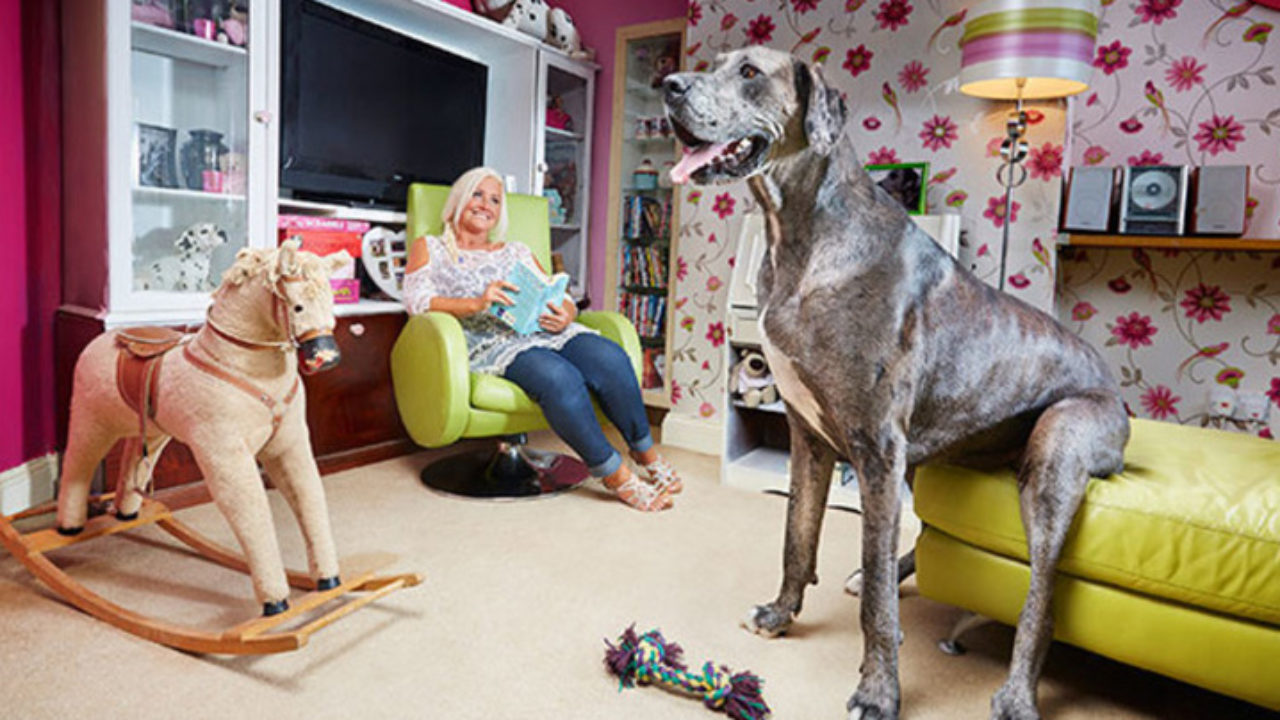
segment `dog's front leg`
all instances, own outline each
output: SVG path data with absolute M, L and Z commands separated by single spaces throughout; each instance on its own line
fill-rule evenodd
M 755 606 L 744 621 L 744 627 L 758 634 L 772 637 L 784 633 L 800 610 L 806 585 L 817 583 L 816 558 L 820 532 L 836 455 L 825 441 L 808 430 L 799 419 L 789 415 L 791 446 L 791 471 L 783 564 L 783 582 L 777 599 L 767 604 Z
M 850 720 L 885 720 L 897 718 L 900 704 L 898 673 L 899 620 L 897 547 L 898 543 L 901 493 L 906 467 L 906 439 L 896 428 L 891 431 L 882 428 L 882 446 L 868 451 L 863 458 L 850 458 L 859 475 L 863 510 L 861 624 L 864 640 L 864 653 L 859 686 L 847 704 Z

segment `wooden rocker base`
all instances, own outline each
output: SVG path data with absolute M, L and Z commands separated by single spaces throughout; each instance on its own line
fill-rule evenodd
M 394 555 L 380 555 L 374 568 L 347 578 L 333 589 L 317 590 L 315 581 L 303 572 L 288 571 L 288 582 L 292 587 L 310 592 L 290 600 L 290 607 L 282 613 L 250 619 L 219 633 L 200 630 L 157 620 L 118 606 L 84 587 L 45 557 L 45 552 L 154 523 L 209 561 L 246 574 L 249 566 L 242 555 L 211 540 L 172 516 L 165 504 L 147 498 L 137 516 L 123 521 L 111 514 L 94 517 L 76 536 L 61 535 L 52 527 L 21 534 L 11 522 L 52 513 L 56 506 L 47 505 L 0 519 L 0 542 L 40 580 L 70 604 L 101 620 L 147 640 L 196 653 L 244 655 L 276 653 L 295 650 L 305 645 L 313 633 L 394 591 L 422 583 L 422 576 L 416 573 L 376 576 L 375 572 L 394 561 Z M 315 613 L 322 605 L 343 599 L 347 600 L 321 613 Z M 290 630 L 276 629 L 299 620 L 306 622 Z M 111 498 L 110 493 L 93 499 L 100 502 Z M 346 595 L 362 592 L 362 596 L 346 599 Z

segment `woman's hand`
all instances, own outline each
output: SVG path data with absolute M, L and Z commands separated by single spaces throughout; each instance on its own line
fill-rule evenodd
M 542 329 L 550 333 L 561 333 L 572 323 L 576 316 L 576 308 L 571 301 L 565 301 L 558 306 L 553 302 L 547 303 L 548 312 L 541 315 L 539 319 L 539 324 Z
M 487 311 L 494 303 L 500 303 L 509 306 L 514 305 L 514 301 L 504 291 L 509 290 L 513 292 L 518 292 L 518 287 L 511 283 L 504 280 L 497 280 L 490 283 L 480 297 L 481 305 L 479 312 Z

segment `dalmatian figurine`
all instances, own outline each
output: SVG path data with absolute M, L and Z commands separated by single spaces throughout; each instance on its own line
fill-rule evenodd
M 503 19 L 503 24 L 542 41 L 547 40 L 549 8 L 545 0 L 514 0 L 510 13 Z
M 549 34 L 548 41 L 554 46 L 573 56 L 582 50 L 580 37 L 577 29 L 568 13 L 561 8 L 554 8 L 550 10 L 549 23 Z
M 215 224 L 206 222 L 193 224 L 185 229 L 174 243 L 177 254 L 162 257 L 143 266 L 135 276 L 135 288 L 141 290 L 162 290 L 200 292 L 208 292 L 216 288 L 217 283 L 210 275 L 212 255 L 214 249 L 227 242 L 227 234 Z

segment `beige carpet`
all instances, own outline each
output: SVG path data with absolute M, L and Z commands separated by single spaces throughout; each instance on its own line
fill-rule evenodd
M 860 652 L 856 599 L 842 593 L 842 581 L 858 557 L 858 515 L 842 511 L 828 513 L 819 567 L 824 583 L 810 590 L 803 613 L 788 638 L 764 641 L 737 628 L 749 605 L 773 598 L 779 579 L 785 499 L 723 488 L 715 459 L 672 449 L 666 453 L 683 472 L 688 486 L 674 510 L 653 517 L 629 510 L 593 487 L 546 500 L 497 504 L 447 498 L 423 489 L 416 476 L 420 458 L 406 457 L 325 478 L 341 554 L 391 550 L 402 558 L 396 567 L 424 572 L 428 581 L 322 630 L 301 652 L 250 658 L 192 656 L 143 641 L 78 612 L 54 598 L 9 555 L 0 556 L 0 718 L 264 718 L 631 719 L 716 717 L 695 701 L 653 688 L 620 691 L 602 667 L 603 642 L 634 621 L 642 629 L 658 626 L 698 664 L 708 658 L 764 677 L 766 698 L 779 720 L 844 719 L 844 702 L 856 684 Z M 54 556 L 74 576 L 124 606 L 183 622 L 224 627 L 255 614 L 248 581 L 178 551 L 160 532 L 146 531 L 94 541 Z M 904 718 L 986 718 L 989 696 L 1001 682 L 1013 635 L 1010 629 L 992 625 L 970 634 L 968 655 L 945 657 L 934 646 L 960 613 L 917 596 L 910 582 L 903 601 L 902 685 Z M 1054 645 L 1040 690 L 1047 718 L 1242 718 L 1264 716 L 1257 709 L 1065 646 Z M 280 497 L 272 497 L 288 561 L 303 568 L 299 537 Z M 181 512 L 182 519 L 230 543 L 222 518 L 207 505 Z

